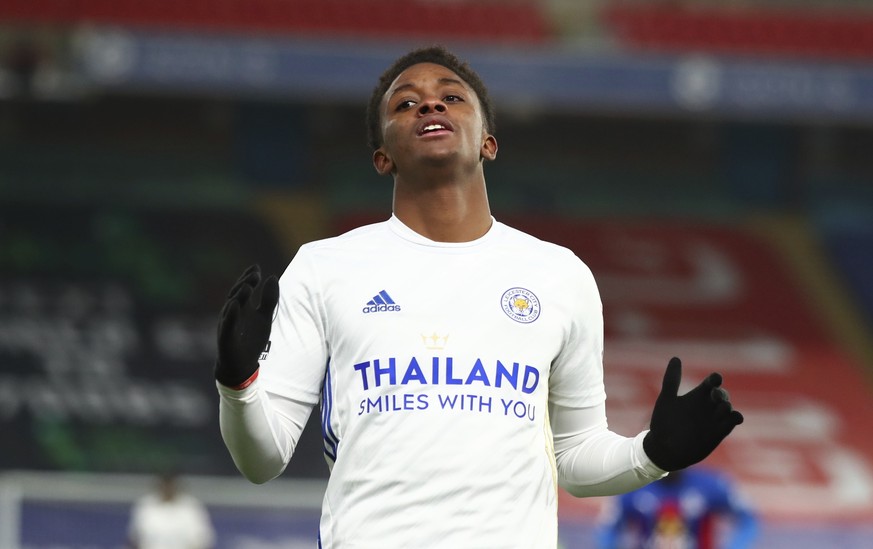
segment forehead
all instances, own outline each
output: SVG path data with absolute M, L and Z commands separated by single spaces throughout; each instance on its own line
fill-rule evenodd
M 384 97 L 389 97 L 399 90 L 434 83 L 450 83 L 453 81 L 458 82 L 466 89 L 472 92 L 470 86 L 459 76 L 455 72 L 444 66 L 434 63 L 418 63 L 407 68 L 399 74 L 389 86 Z

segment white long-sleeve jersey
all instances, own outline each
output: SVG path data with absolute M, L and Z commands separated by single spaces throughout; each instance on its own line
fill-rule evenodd
M 486 548 L 553 549 L 557 546 L 557 492 L 559 483 L 574 495 L 608 495 L 632 490 L 664 475 L 642 452 L 642 435 L 627 439 L 608 430 L 604 409 L 602 306 L 592 272 L 568 249 L 542 241 L 495 221 L 486 235 L 468 243 L 440 243 L 421 237 L 393 217 L 386 221 L 302 246 L 280 280 L 280 298 L 268 347 L 261 357 L 259 376 L 248 388 L 236 391 L 219 385 L 221 431 L 236 465 L 252 482 L 265 482 L 284 471 L 312 408 L 319 402 L 325 456 L 331 469 L 319 529 L 319 547 L 330 549 Z

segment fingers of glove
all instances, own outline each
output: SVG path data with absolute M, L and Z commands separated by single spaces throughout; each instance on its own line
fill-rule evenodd
M 261 301 L 258 310 L 263 315 L 271 318 L 274 310 L 278 302 L 279 296 L 279 289 L 278 278 L 274 275 L 272 275 L 263 281 L 263 288 L 261 294 Z
M 729 394 L 727 390 L 721 387 L 713 387 L 710 393 L 710 396 L 713 402 L 730 402 L 730 398 Z
M 219 325 L 223 322 L 227 315 L 232 304 L 234 303 L 239 304 L 234 300 L 227 300 L 223 305 L 221 310 L 219 314 Z
M 258 264 L 253 264 L 246 268 L 246 270 L 240 275 L 240 279 L 242 279 L 246 277 L 250 274 L 254 272 L 259 272 L 260 270 L 260 265 Z
M 218 335 L 219 344 L 220 346 L 231 340 L 239 315 L 240 309 L 239 301 L 232 300 L 227 302 L 222 312 L 221 318 L 219 322 Z
M 246 308 L 250 307 L 250 299 L 254 291 L 254 287 L 246 284 L 242 284 L 233 296 L 228 300 L 238 304 L 240 308 L 246 307 Z
M 711 440 L 714 447 L 720 443 L 720 442 L 729 435 L 736 426 L 742 423 L 744 417 L 738 412 L 732 410 L 714 422 L 709 430 L 709 439 Z
M 713 402 L 716 402 L 716 413 L 721 416 L 722 415 L 729 418 L 729 421 L 734 425 L 740 425 L 744 420 L 743 414 L 735 410 L 734 411 L 730 401 L 729 393 L 724 388 L 714 388 L 711 394 Z
M 260 269 L 250 267 L 236 282 L 228 293 L 228 299 L 233 299 L 236 293 L 238 293 L 244 287 L 256 287 L 260 281 L 261 277 Z
M 702 411 L 710 409 L 716 401 L 713 395 L 714 388 L 711 385 L 710 375 L 691 390 L 679 397 L 684 403 L 698 411 Z
M 239 293 L 244 288 L 255 288 L 260 281 L 260 272 L 250 273 L 245 279 L 238 280 L 228 294 L 228 299 L 235 299 Z
M 735 425 L 739 425 L 743 423 L 744 421 L 744 416 L 739 411 L 733 410 L 730 415 L 730 419 L 734 424 Z
M 727 392 L 720 388 L 722 382 L 722 378 L 721 374 L 714 372 L 709 375 L 693 389 L 685 395 L 687 402 L 693 403 L 694 406 L 702 409 L 714 402 L 720 402 L 723 396 L 727 396 Z M 716 392 L 723 391 L 723 395 Z
M 730 403 L 725 401 L 721 401 L 716 403 L 715 407 L 712 413 L 712 417 L 717 421 L 721 421 L 726 418 L 730 415 L 732 411 L 732 407 Z
M 661 392 L 660 396 L 676 397 L 678 394 L 678 390 L 681 382 L 682 370 L 681 360 L 674 356 L 668 363 L 663 379 Z
M 704 384 L 710 387 L 719 387 L 722 385 L 723 379 L 720 373 L 716 372 L 712 372 L 704 381 Z

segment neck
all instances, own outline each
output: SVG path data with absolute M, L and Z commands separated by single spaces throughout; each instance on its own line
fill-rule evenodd
M 479 172 L 478 176 L 465 181 L 424 181 L 406 182 L 400 175 L 395 176 L 394 197 L 394 214 L 400 221 L 420 235 L 438 242 L 468 242 L 483 236 L 491 227 L 491 213 L 483 174 Z

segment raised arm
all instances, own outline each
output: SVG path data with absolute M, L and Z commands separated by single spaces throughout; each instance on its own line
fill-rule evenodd
M 654 407 L 650 428 L 633 437 L 624 437 L 608 429 L 604 404 L 581 408 L 550 404 L 550 412 L 559 482 L 568 492 L 578 497 L 615 495 L 634 490 L 662 477 L 670 471 L 675 471 L 699 462 L 709 455 L 744 417 L 730 405 L 727 391 L 721 387 L 722 379 L 719 374 L 712 374 L 687 394 L 678 397 L 678 389 L 681 378 L 681 362 L 675 357 L 668 364 L 661 392 Z
M 218 356 L 215 368 L 215 376 L 220 397 L 219 412 L 221 433 L 236 466 L 245 477 L 254 483 L 263 483 L 279 475 L 288 464 L 312 409 L 312 404 L 269 394 L 258 380 L 259 358 L 270 338 L 273 313 L 279 299 L 279 286 L 275 275 L 264 279 L 258 266 L 254 265 L 246 270 L 232 288 L 221 314 L 218 329 Z

